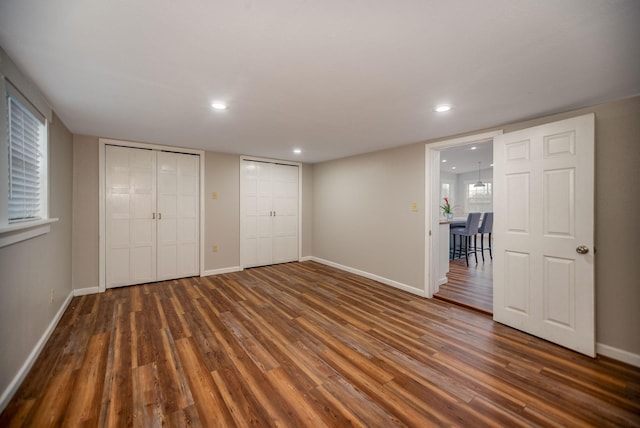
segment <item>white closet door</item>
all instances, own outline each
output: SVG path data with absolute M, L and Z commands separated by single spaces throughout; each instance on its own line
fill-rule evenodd
M 273 164 L 273 222 L 273 263 L 277 263 L 288 262 L 298 260 L 298 166 Z
M 106 146 L 106 155 L 106 284 L 107 288 L 154 281 L 156 276 L 156 229 L 153 217 L 156 204 L 156 172 L 155 153 L 150 150 L 133 149 L 124 147 Z
M 198 275 L 199 271 L 199 156 L 116 146 L 106 146 L 106 288 Z
M 252 267 L 298 260 L 298 166 L 244 160 L 242 164 L 243 195 L 242 193 L 243 213 L 242 218 L 243 230 L 242 250 L 243 254 L 242 267 Z
M 198 182 L 199 172 L 198 156 L 167 152 L 158 152 L 157 156 L 158 170 L 158 194 L 157 217 L 158 243 L 158 281 L 195 275 L 199 272 L 198 259 L 199 238 L 198 233 L 198 218 L 199 206 L 198 202 L 199 188 Z
M 177 200 L 177 233 L 178 237 L 177 244 L 177 264 L 176 277 L 183 277 L 199 275 L 199 213 L 200 209 L 199 200 L 199 179 L 200 175 L 199 164 L 200 158 L 194 155 L 178 154 L 178 162 L 177 187 L 178 191 Z
M 245 215 L 244 216 L 244 243 L 243 247 L 244 267 L 249 267 L 263 265 L 271 263 L 272 257 L 272 217 L 273 213 L 272 204 L 272 164 L 244 160 L 243 165 Z
M 157 168 L 158 188 L 157 199 L 158 261 L 158 280 L 163 280 L 177 277 L 177 253 L 178 243 L 177 222 L 178 200 L 178 154 L 173 153 L 159 152 L 157 158 Z

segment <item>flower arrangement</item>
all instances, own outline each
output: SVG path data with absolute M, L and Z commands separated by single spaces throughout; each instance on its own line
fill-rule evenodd
M 453 213 L 451 205 L 448 198 L 444 196 L 443 201 L 444 199 L 444 204 L 439 207 L 443 210 L 443 215 L 452 215 Z

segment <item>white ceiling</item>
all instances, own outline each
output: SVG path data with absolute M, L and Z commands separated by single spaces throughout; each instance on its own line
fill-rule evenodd
M 455 134 L 640 94 L 640 0 L 475 0 L 441 1 L 417 0 L 384 1 L 324 0 L 221 1 L 119 0 L 99 1 L 1 0 L 0 5 L 0 45 L 41 90 L 73 133 L 310 162 L 316 162 Z M 441 115 L 432 111 L 438 103 L 452 103 L 455 109 Z M 214 100 L 226 101 L 230 109 L 214 113 L 209 105 Z M 290 150 L 299 146 L 304 152 L 296 157 Z
M 490 139 L 490 141 L 445 149 L 440 152 L 441 163 L 440 168 L 441 172 L 447 172 L 457 174 L 463 174 L 469 172 L 477 172 L 479 167 L 478 162 L 480 162 L 481 169 L 484 170 L 491 167 L 493 160 L 493 143 Z

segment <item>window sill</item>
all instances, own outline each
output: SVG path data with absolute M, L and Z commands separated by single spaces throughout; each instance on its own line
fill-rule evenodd
M 0 226 L 0 248 L 10 245 L 45 234 L 50 231 L 50 224 L 58 221 L 58 218 L 49 218 L 40 220 L 12 224 L 5 226 Z

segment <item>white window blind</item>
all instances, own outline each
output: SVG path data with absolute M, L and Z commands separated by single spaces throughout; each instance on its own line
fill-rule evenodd
M 8 219 L 10 223 L 23 221 L 40 219 L 46 217 L 46 120 L 19 96 L 7 90 L 7 101 L 9 153 L 9 159 Z

